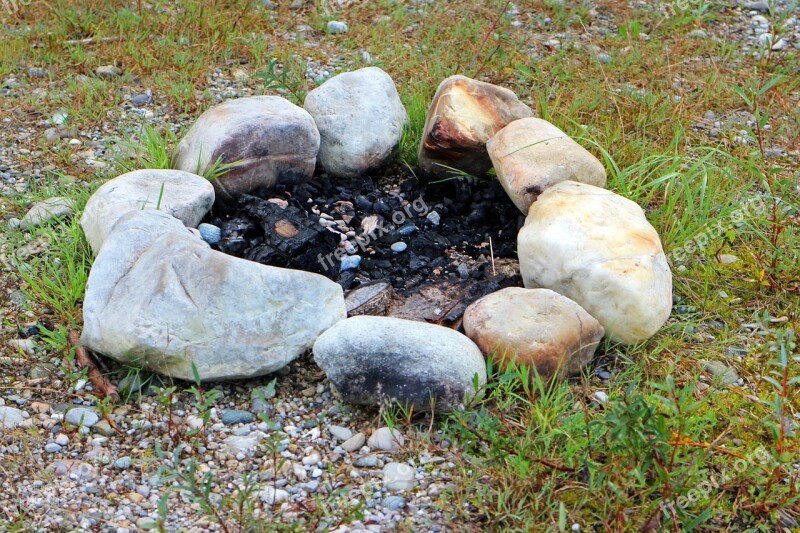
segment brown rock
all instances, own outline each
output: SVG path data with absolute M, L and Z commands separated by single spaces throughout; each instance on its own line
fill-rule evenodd
M 554 125 L 542 119 L 530 117 L 512 122 L 488 141 L 487 148 L 499 180 L 511 199 L 523 214 L 527 215 L 529 207 L 545 189 L 562 181 L 569 180 L 585 183 L 599 187 L 606 187 L 606 172 L 601 162 L 589 152 Z
M 481 349 L 485 356 L 504 369 L 512 362 L 535 370 L 545 379 L 558 375 L 562 376 L 577 373 L 591 360 L 604 332 L 604 328 L 578 304 L 550 290 L 510 287 L 485 296 L 466 309 L 463 322 L 465 332 Z
M 533 115 L 529 107 L 520 102 L 514 93 L 508 89 L 458 75 L 445 79 L 438 88 L 428 112 L 419 151 L 419 165 L 430 173 L 442 175 L 453 174 L 447 167 L 460 170 L 472 175 L 481 175 L 491 168 L 491 162 L 486 150 L 486 142 L 510 122 Z

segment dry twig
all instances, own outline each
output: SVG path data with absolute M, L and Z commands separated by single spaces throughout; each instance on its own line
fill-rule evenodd
M 110 398 L 114 402 L 119 401 L 119 395 L 117 387 L 112 384 L 100 371 L 93 357 L 88 349 L 80 344 L 80 335 L 77 331 L 73 330 L 69 332 L 69 342 L 75 347 L 75 352 L 76 360 L 81 367 L 87 368 L 87 373 L 92 382 L 101 396 Z

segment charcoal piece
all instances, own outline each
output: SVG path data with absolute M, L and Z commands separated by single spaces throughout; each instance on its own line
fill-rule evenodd
M 339 277 L 338 282 L 340 286 L 341 286 L 343 290 L 347 290 L 351 288 L 355 282 L 356 277 L 356 273 L 352 271 L 343 271 Z
M 262 199 L 250 197 L 244 205 L 246 212 L 254 219 L 258 221 L 264 233 L 263 242 L 245 254 L 248 259 L 277 266 L 303 269 L 321 273 L 330 268 L 331 261 L 320 261 L 318 255 L 325 256 L 331 254 L 338 246 L 339 236 L 324 228 L 305 211 L 292 206 L 284 208 Z

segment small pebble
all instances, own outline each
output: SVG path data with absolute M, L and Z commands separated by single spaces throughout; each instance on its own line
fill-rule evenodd
M 363 433 L 359 432 L 351 437 L 341 444 L 342 449 L 347 452 L 354 452 L 360 449 L 366 443 L 366 439 Z
M 351 256 L 347 256 L 342 258 L 340 267 L 340 271 L 354 270 L 358 268 L 362 260 L 361 256 L 357 255 L 353 255 Z
M 226 425 L 247 424 L 251 423 L 254 419 L 253 414 L 248 411 L 232 409 L 223 411 L 221 418 L 222 423 Z
M 412 489 L 416 485 L 415 470 L 407 464 L 393 462 L 385 465 L 383 471 L 383 485 L 387 490 L 396 491 L 403 491 Z
M 99 422 L 100 419 L 98 414 L 94 410 L 82 407 L 79 407 L 68 410 L 65 416 L 65 421 L 74 426 L 81 426 L 90 428 Z
M 48 443 L 45 447 L 45 451 L 48 453 L 57 453 L 61 451 L 61 446 L 54 442 L 50 442 L 52 443 Z
M 96 69 L 95 72 L 97 76 L 102 78 L 109 79 L 117 77 L 121 75 L 122 71 L 117 67 L 113 65 L 104 65 L 106 66 L 101 66 Z
M 593 398 L 595 398 L 598 402 L 602 404 L 606 404 L 608 401 L 608 395 L 606 392 L 602 391 L 597 391 L 593 394 Z
M 379 458 L 375 455 L 367 455 L 359 458 L 354 461 L 354 465 L 361 468 L 375 468 L 378 464 Z
M 131 103 L 135 106 L 139 107 L 147 104 L 151 102 L 152 98 L 151 94 L 144 93 L 136 95 L 131 98 Z
M 431 211 L 426 217 L 427 220 L 434 226 L 438 226 L 440 223 L 441 218 L 439 214 L 435 211 Z
M 353 432 L 349 429 L 345 427 L 333 425 L 328 428 L 328 432 L 338 441 L 346 441 L 353 437 Z
M 123 456 L 115 460 L 114 465 L 117 469 L 124 470 L 129 469 L 132 463 L 131 458 L 127 456 Z
M 405 498 L 396 495 L 392 495 L 383 499 L 381 503 L 382 507 L 392 510 L 400 510 L 404 508 L 406 504 Z
M 330 21 L 327 25 L 327 29 L 328 33 L 333 34 L 339 34 L 346 33 L 349 29 L 346 23 L 341 22 L 337 21 Z
M 221 239 L 222 230 L 217 226 L 207 223 L 203 223 L 198 226 L 198 230 L 202 239 L 206 242 L 211 245 L 215 245 L 219 243 Z
M 714 361 L 700 360 L 703 367 L 713 378 L 718 380 L 725 385 L 729 385 L 738 384 L 739 376 L 736 370 L 719 361 Z
M 395 451 L 401 449 L 405 442 L 403 435 L 397 430 L 386 427 L 382 427 L 373 432 L 368 441 L 368 445 L 372 450 L 391 451 Z
M 20 351 L 27 355 L 35 355 L 36 346 L 33 340 L 29 339 L 13 339 L 8 341 L 8 346 L 12 348 L 13 351 L 18 352 Z
M 406 250 L 407 248 L 407 244 L 403 242 L 397 242 L 391 245 L 391 250 L 396 253 L 400 253 Z
M 402 226 L 397 230 L 399 235 L 404 236 L 409 236 L 416 232 L 418 228 L 413 223 L 409 223 Z

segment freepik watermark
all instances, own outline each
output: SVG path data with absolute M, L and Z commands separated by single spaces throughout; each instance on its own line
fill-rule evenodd
M 326 255 L 319 254 L 317 260 L 325 271 L 338 266 L 334 260 L 339 262 L 355 250 L 356 245 L 361 252 L 365 252 L 371 243 L 392 232 L 393 227 L 401 227 L 409 220 L 415 217 L 425 217 L 429 212 L 429 208 L 421 196 L 406 205 L 400 210 L 393 212 L 389 222 L 377 216 L 374 225 L 370 227 L 363 227 L 365 231 L 363 235 L 355 237 L 355 246 L 348 240 L 343 240 L 336 250 Z
M 765 196 L 756 196 L 749 199 L 726 216 L 719 219 L 705 228 L 699 234 L 671 252 L 669 256 L 673 264 L 686 262 L 694 253 L 702 253 L 713 243 L 734 228 L 739 226 L 747 220 L 766 212 L 772 205 Z
M 718 477 L 713 476 L 706 480 L 701 482 L 695 487 L 690 490 L 683 496 L 678 497 L 675 503 L 676 507 L 684 509 L 693 505 L 699 501 L 706 501 L 710 499 L 713 492 L 717 490 L 723 485 L 743 474 L 750 469 L 756 466 L 764 467 L 774 464 L 774 460 L 771 454 L 764 447 L 759 447 L 748 455 L 736 459 L 730 467 L 722 471 Z

